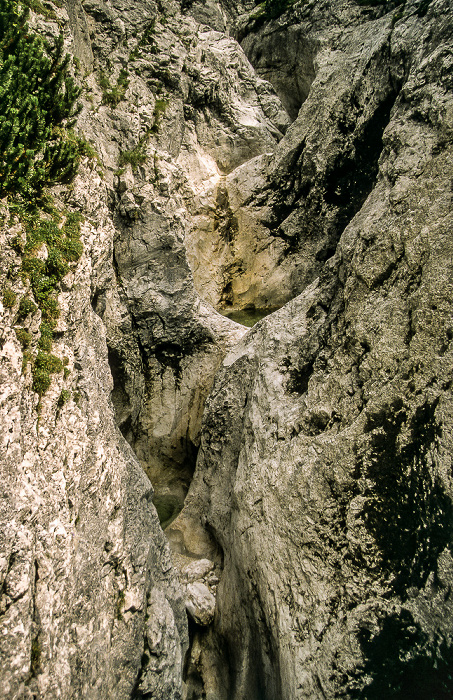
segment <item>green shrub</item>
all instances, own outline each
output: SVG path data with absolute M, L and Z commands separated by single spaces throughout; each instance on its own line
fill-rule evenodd
M 60 288 L 60 282 L 70 269 L 70 263 L 75 262 L 79 259 L 83 251 L 83 246 L 80 240 L 80 229 L 83 216 L 77 212 L 67 214 L 63 226 L 59 227 L 60 215 L 54 213 L 52 218 L 41 218 L 40 214 L 33 212 L 22 216 L 27 236 L 24 255 L 22 262 L 22 275 L 24 280 L 29 279 L 34 296 L 42 314 L 42 322 L 41 329 L 48 327 L 52 329 L 55 325 L 60 312 L 57 299 L 57 295 Z M 52 334 L 44 332 L 38 346 L 47 351 L 51 350 Z M 34 251 L 43 245 L 47 247 L 47 259 L 43 260 L 34 256 Z
M 57 16 L 53 9 L 48 4 L 44 5 L 40 0 L 26 0 L 25 4 L 37 14 L 43 15 L 46 19 L 57 20 Z
M 30 351 L 26 350 L 23 352 L 22 365 L 22 374 L 24 374 L 26 370 L 28 363 L 33 363 L 33 359 L 34 359 L 33 355 Z
M 49 373 L 44 369 L 33 367 L 32 374 L 33 378 L 32 387 L 33 391 L 37 393 L 41 396 L 48 390 L 51 384 L 51 378 Z
M 53 339 L 53 332 L 52 325 L 46 322 L 42 322 L 40 326 L 40 337 L 38 343 L 38 347 L 42 350 L 48 352 L 51 350 Z
M 102 90 L 102 104 L 108 105 L 114 108 L 123 100 L 129 83 L 127 70 L 121 69 L 116 85 L 111 85 L 109 80 L 103 71 L 101 71 L 99 79 L 99 84 Z
M 76 146 L 79 157 L 86 157 L 90 159 L 90 160 L 94 160 L 100 163 L 100 159 L 98 153 L 85 137 L 84 135 L 76 135 L 72 129 L 67 130 L 67 138 Z
M 3 306 L 6 308 L 11 308 L 15 305 L 17 298 L 17 297 L 16 293 L 12 290 L 8 288 L 4 290 L 3 295 Z
M 154 121 L 150 131 L 153 133 L 158 133 L 160 127 L 160 123 L 161 117 L 165 112 L 168 104 L 167 100 L 163 99 L 156 99 L 156 100 L 153 112 Z
M 32 337 L 30 333 L 25 330 L 21 328 L 17 328 L 19 329 L 15 329 L 16 335 L 22 347 L 22 349 L 24 349 L 28 348 L 31 343 Z
M 61 251 L 56 248 L 50 248 L 46 262 L 46 272 L 47 276 L 52 277 L 57 281 L 59 281 L 67 274 L 69 270 L 69 266 L 64 257 Z
M 134 170 L 138 165 L 145 163 L 147 159 L 146 148 L 145 144 L 139 143 L 135 148 L 129 151 L 125 151 L 122 153 L 120 155 L 118 163 L 121 166 L 125 165 L 129 163 Z
M 71 396 L 71 392 L 65 389 L 64 388 L 61 392 L 59 397 L 57 401 L 57 406 L 61 407 L 69 400 Z
M 80 92 L 68 70 L 69 56 L 63 55 L 63 38 L 62 33 L 53 45 L 30 31 L 27 21 L 29 10 L 15 0 L 0 0 L 0 199 L 8 194 L 19 195 L 28 200 L 40 195 L 43 189 L 56 183 L 70 181 L 77 171 L 79 157 L 75 146 L 66 139 L 63 132 L 56 133 L 55 127 L 69 123 L 81 108 L 74 106 Z
M 57 299 L 50 296 L 47 296 L 44 300 L 41 306 L 42 318 L 45 321 L 49 323 L 53 326 L 55 325 L 55 321 L 59 318 L 60 311 Z
M 33 370 L 32 369 L 33 380 L 32 387 L 34 391 L 40 395 L 44 394 L 50 386 L 51 382 L 51 376 L 49 375 L 62 371 L 63 367 L 62 361 L 55 356 L 45 352 L 39 352 L 34 363 Z
M 15 235 L 12 240 L 10 244 L 14 251 L 19 255 L 21 255 L 24 251 L 24 243 L 22 239 L 19 235 Z
M 67 238 L 60 241 L 59 245 L 59 249 L 61 250 L 64 257 L 68 262 L 74 262 L 78 261 L 81 256 L 83 252 L 83 245 L 81 241 L 76 239 L 71 239 Z
M 20 318 L 25 318 L 28 314 L 33 314 L 37 311 L 37 307 L 31 299 L 23 297 L 20 301 L 18 314 Z

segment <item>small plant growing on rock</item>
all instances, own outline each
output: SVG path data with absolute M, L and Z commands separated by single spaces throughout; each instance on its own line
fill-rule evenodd
M 156 99 L 153 114 L 154 120 L 153 124 L 151 128 L 151 132 L 155 134 L 159 132 L 160 124 L 161 117 L 165 112 L 168 104 L 166 99 Z
M 112 85 L 105 73 L 101 72 L 99 79 L 99 84 L 102 91 L 102 104 L 108 105 L 114 108 L 123 100 L 129 83 L 127 70 L 121 69 L 116 85 Z
M 43 351 L 48 352 L 51 350 L 53 338 L 53 333 L 52 326 L 48 323 L 42 322 L 40 326 L 40 337 L 38 343 L 38 348 Z
M 41 335 L 37 346 L 42 350 L 49 352 L 52 344 L 53 330 L 60 312 L 57 300 L 57 296 L 62 278 L 67 274 L 70 268 L 70 263 L 76 262 L 80 257 L 83 251 L 83 246 L 80 240 L 80 225 L 83 218 L 79 213 L 67 213 L 65 223 L 60 228 L 57 214 L 52 218 L 43 219 L 37 212 L 30 214 L 23 214 L 22 218 L 27 237 L 22 264 L 22 275 L 24 282 L 29 280 L 35 299 L 41 311 L 42 321 L 40 329 Z M 23 299 L 19 308 L 19 317 L 24 318 L 29 313 L 36 311 L 36 307 L 30 299 Z M 44 244 L 47 250 L 47 259 L 36 258 L 36 253 Z
M 6 308 L 11 308 L 15 305 L 17 298 L 17 297 L 16 293 L 12 290 L 8 288 L 4 290 L 3 295 L 3 306 Z
M 19 319 L 25 319 L 29 314 L 33 314 L 36 312 L 38 307 L 33 302 L 30 298 L 23 297 L 20 301 L 18 313 Z
M 69 390 L 63 389 L 61 392 L 59 397 L 57 401 L 57 406 L 61 408 L 69 400 L 71 396 L 71 392 Z
M 135 148 L 129 151 L 125 151 L 122 153 L 120 155 L 118 163 L 121 166 L 128 164 L 130 164 L 134 170 L 138 165 L 145 163 L 147 159 L 146 148 L 146 144 L 139 142 Z
M 21 328 L 17 328 L 19 329 L 15 329 L 16 335 L 21 345 L 24 350 L 29 347 L 31 343 L 32 337 L 30 333 L 25 330 Z
M 29 363 L 31 363 L 32 364 L 34 359 L 33 355 L 30 351 L 26 350 L 23 352 L 22 363 L 22 374 L 24 374 Z
M 44 352 L 39 352 L 34 363 L 32 372 L 33 376 L 33 382 L 32 386 L 33 390 L 40 395 L 44 394 L 50 386 L 51 382 L 51 376 L 49 375 L 62 371 L 63 367 L 62 361 L 55 356 Z

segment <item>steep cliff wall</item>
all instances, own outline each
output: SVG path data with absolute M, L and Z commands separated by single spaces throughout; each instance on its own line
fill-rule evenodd
M 38 352 L 40 311 L 22 315 L 19 302 L 34 295 L 20 267 L 26 231 L 4 200 L 1 244 L 2 499 L 0 569 L 0 688 L 4 698 L 176 698 L 220 700 L 320 698 L 439 698 L 451 695 L 452 484 L 451 479 L 452 201 L 452 9 L 446 0 L 363 5 L 351 0 L 294 3 L 279 19 L 267 20 L 262 7 L 212 3 L 69 1 L 32 17 L 36 30 L 52 38 L 61 27 L 84 93 L 76 128 L 91 144 L 75 182 L 52 192 L 57 210 L 82 214 L 83 255 L 62 281 L 52 353 L 62 361 L 41 399 L 33 390 L 32 364 Z M 218 313 L 251 307 L 266 310 L 283 306 L 249 331 Z
M 224 570 L 217 596 L 217 612 L 212 631 L 195 633 L 197 651 L 187 667 L 197 689 L 191 697 L 240 698 L 317 698 L 448 697 L 451 693 L 452 483 L 451 479 L 452 197 L 451 5 L 435 1 L 430 4 L 408 3 L 390 12 L 343 3 L 309 3 L 247 36 L 245 19 L 240 30 L 247 53 L 262 75 L 272 80 L 289 110 L 298 68 L 312 81 L 307 94 L 301 87 L 299 113 L 257 178 L 255 163 L 246 164 L 227 179 L 233 192 L 245 193 L 238 206 L 238 228 L 267 229 L 281 244 L 286 284 L 294 291 L 311 283 L 300 296 L 258 324 L 224 360 L 206 407 L 197 469 L 183 512 L 170 528 L 183 532 L 187 542 L 200 542 L 200 525 L 224 551 Z

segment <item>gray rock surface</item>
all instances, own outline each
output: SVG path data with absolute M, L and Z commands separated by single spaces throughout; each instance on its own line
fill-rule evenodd
M 217 612 L 210 638 L 193 646 L 194 674 L 203 679 L 193 698 L 212 688 L 215 698 L 351 698 L 433 696 L 451 692 L 449 677 L 452 655 L 450 588 L 452 584 L 452 484 L 451 480 L 452 368 L 452 112 L 450 85 L 451 5 L 433 1 L 425 12 L 409 2 L 402 11 L 376 17 L 347 3 L 330 5 L 336 21 L 325 34 L 318 24 L 326 21 L 327 4 L 302 10 L 318 35 L 317 74 L 297 118 L 276 150 L 270 170 L 275 200 L 265 199 L 265 206 L 278 213 L 277 198 L 288 206 L 280 210 L 279 228 L 300 236 L 311 269 L 300 267 L 302 281 L 321 273 L 296 299 L 255 326 L 223 362 L 207 404 L 196 472 L 182 513 L 172 525 L 200 555 L 219 546 L 224 555 L 224 570 L 217 593 Z M 333 233 L 331 258 L 317 267 L 315 249 L 328 229 Z M 224 667 L 227 661 L 236 674 L 225 682 Z M 284 18 L 268 35 L 286 30 Z M 269 50 L 262 53 L 267 61 L 275 55 Z M 252 38 L 258 48 L 262 36 Z M 287 190 L 277 187 L 287 179 Z
M 452 238 L 452 9 L 448 0 L 409 0 L 401 6 L 360 6 L 353 0 L 298 2 L 278 19 L 267 23 L 250 3 L 103 2 L 70 0 L 64 8 L 54 7 L 59 23 L 33 16 L 34 27 L 51 37 L 62 27 L 67 48 L 78 58 L 83 107 L 76 128 L 95 146 L 98 159 L 85 158 L 74 184 L 54 190 L 57 206 L 82 212 L 84 255 L 63 282 L 54 354 L 67 360 L 69 373 L 57 373 L 40 403 L 31 389 L 32 379 L 15 332 L 19 299 L 30 292 L 20 275 L 17 239 L 22 229 L 5 215 L 0 233 L 0 286 L 18 294 L 12 307 L 1 306 L 0 693 L 5 698 L 245 700 L 412 697 L 451 693 L 453 564 L 452 559 Z M 280 308 L 249 331 L 218 313 L 249 307 Z M 35 354 L 40 313 L 26 320 Z M 71 393 L 68 402 L 58 405 L 62 389 Z
M 78 77 L 84 88 L 77 128 L 95 147 L 97 158 L 86 161 L 72 187 L 54 193 L 59 206 L 81 211 L 85 218 L 83 233 L 84 257 L 66 280 L 59 301 L 61 311 L 53 353 L 68 358 L 67 374 L 55 376 L 41 403 L 31 389 L 30 365 L 22 374 L 22 351 L 13 329 L 20 297 L 30 292 L 17 275 L 21 263 L 12 243 L 20 227 L 2 229 L 2 287 L 16 270 L 13 287 L 18 299 L 13 309 L 2 308 L 3 398 L 2 516 L 1 521 L 1 697 L 126 698 L 150 694 L 166 700 L 181 697 L 182 664 L 187 644 L 186 597 L 171 566 L 169 550 L 152 503 L 177 513 L 188 487 L 198 444 L 203 404 L 217 368 L 227 349 L 243 335 L 245 329 L 219 315 L 197 295 L 186 253 L 187 241 L 200 216 L 214 219 L 217 185 L 223 174 L 249 158 L 275 146 L 287 119 L 270 85 L 258 78 L 234 39 L 179 15 L 176 3 L 157 8 L 153 3 L 68 3 L 67 8 L 54 7 L 58 23 L 34 14 L 31 25 L 52 38 L 62 26 L 67 47 L 78 58 Z M 32 353 L 36 354 L 40 314 L 29 322 Z M 62 407 L 57 404 L 62 389 L 71 397 Z M 127 71 L 127 81 L 121 84 L 120 68 Z M 219 580 L 211 571 L 211 590 Z M 142 468 L 153 478 L 154 490 Z
M 186 609 L 195 622 L 203 627 L 207 626 L 213 622 L 215 610 L 215 598 L 206 585 L 202 581 L 188 584 L 187 588 Z
M 12 326 L 17 322 L 17 307 L 25 289 L 19 276 L 14 284 L 18 295 L 14 308 L 1 307 L 1 373 L 2 479 L 0 555 L 0 654 L 1 658 L 0 693 L 3 698 L 128 698 L 138 683 L 145 693 L 158 688 L 157 697 L 180 697 L 182 658 L 187 641 L 183 594 L 172 568 L 169 549 L 152 504 L 152 487 L 128 444 L 118 431 L 110 398 L 112 388 L 104 326 L 90 306 L 90 286 L 96 270 L 111 253 L 113 228 L 106 222 L 107 207 L 101 208 L 103 187 L 96 173 L 83 168 L 75 189 L 87 196 L 82 231 L 84 254 L 74 271 L 69 273 L 59 299 L 61 312 L 52 351 L 60 359 L 67 358 L 66 371 L 55 374 L 50 388 L 40 401 L 32 390 L 30 365 L 22 367 L 22 351 Z M 146 677 L 156 653 L 146 640 L 147 619 L 157 596 L 166 607 L 166 628 L 159 651 L 161 676 Z M 20 262 L 11 245 L 12 236 L 21 232 L 18 227 L 1 232 L 2 251 L 1 276 L 4 284 L 6 273 Z M 39 311 L 28 324 L 36 345 Z M 62 406 L 58 401 L 63 388 L 70 398 Z

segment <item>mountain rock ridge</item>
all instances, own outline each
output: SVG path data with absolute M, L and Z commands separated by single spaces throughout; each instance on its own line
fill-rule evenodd
M 21 226 L 3 229 L 2 279 L 18 293 L 17 306 L 3 309 L 4 524 L 2 552 L 2 691 L 5 697 L 228 698 L 406 697 L 415 692 L 410 674 L 426 674 L 426 692 L 446 692 L 451 654 L 451 398 L 451 140 L 453 120 L 450 86 L 452 15 L 448 1 L 410 2 L 389 12 L 345 2 L 303 4 L 251 33 L 243 14 L 210 2 L 181 10 L 177 4 L 90 2 L 55 9 L 69 48 L 79 60 L 86 90 L 78 126 L 97 150 L 102 167 L 86 159 L 72 188 L 54 191 L 58 204 L 83 212 L 84 256 L 60 294 L 61 315 L 53 352 L 69 359 L 70 376 L 58 376 L 37 407 L 29 369 L 21 373 L 21 352 L 14 330 L 18 300 L 28 290 L 10 271 L 21 263 L 12 241 Z M 249 331 L 216 313 L 250 306 L 270 308 L 290 302 Z M 151 503 L 153 491 L 143 469 L 154 483 L 154 501 L 178 512 L 191 485 L 182 513 L 165 529 L 180 576 L 171 566 L 168 546 Z M 187 635 L 182 584 L 190 593 L 190 648 L 183 667 Z M 35 17 L 36 27 L 54 36 L 58 25 Z M 382 647 L 398 643 L 397 661 L 382 654 Z M 259 77 L 227 30 L 237 34 Z M 206 615 L 197 612 L 197 595 L 206 597 Z M 73 393 L 68 403 L 57 405 L 62 388 Z M 28 326 L 36 343 L 37 317 Z

